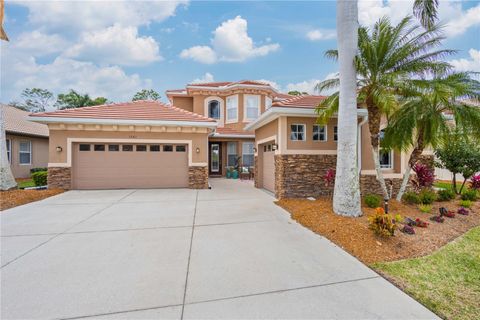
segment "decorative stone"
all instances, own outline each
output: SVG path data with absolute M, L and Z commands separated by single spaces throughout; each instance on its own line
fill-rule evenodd
M 49 167 L 48 170 L 48 174 L 47 178 L 48 188 L 51 189 L 63 189 L 67 190 L 71 189 L 71 168 L 69 167 Z
M 190 166 L 188 176 L 189 174 L 189 188 L 192 189 L 207 189 L 208 187 L 208 167 L 194 166 Z

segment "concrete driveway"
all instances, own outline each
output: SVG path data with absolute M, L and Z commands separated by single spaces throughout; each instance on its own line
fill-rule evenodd
M 252 183 L 219 179 L 211 181 L 213 190 L 138 190 L 72 191 L 41 201 L 8 210 L 1 214 L 1 319 L 72 318 L 125 319 L 270 318 L 401 318 L 405 319 L 436 318 L 428 310 L 329 241 L 313 233 L 292 221 L 284 210 L 273 204 L 274 198 L 266 192 L 253 188 Z

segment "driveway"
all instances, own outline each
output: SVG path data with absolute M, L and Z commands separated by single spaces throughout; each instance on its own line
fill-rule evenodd
M 140 319 L 257 318 L 404 318 L 436 318 L 428 310 L 329 241 L 296 224 L 284 210 L 276 206 L 270 194 L 254 188 L 250 182 L 212 179 L 212 190 L 173 189 L 169 190 L 130 190 L 72 191 L 41 201 L 8 210 L 1 214 L 1 319 L 60 318 Z

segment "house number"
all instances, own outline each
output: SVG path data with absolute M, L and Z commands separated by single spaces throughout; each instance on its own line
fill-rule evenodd
M 130 135 L 129 138 L 131 139 L 135 139 L 138 137 L 134 135 Z

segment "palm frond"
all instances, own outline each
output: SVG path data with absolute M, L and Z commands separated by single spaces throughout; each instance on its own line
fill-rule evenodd
M 428 29 L 434 24 L 438 17 L 438 10 L 439 0 L 415 0 L 413 8 L 414 15 L 418 18 L 423 26 Z

